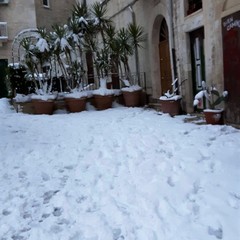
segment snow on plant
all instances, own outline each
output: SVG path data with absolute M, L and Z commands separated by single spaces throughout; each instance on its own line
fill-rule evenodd
M 196 106 L 204 99 L 206 99 L 207 103 L 207 105 L 206 107 L 211 109 L 215 109 L 217 105 L 218 105 L 226 100 L 228 95 L 228 91 L 223 91 L 221 95 L 214 85 L 208 87 L 205 82 L 204 80 L 202 83 L 202 90 L 196 94 L 193 103 L 193 105 Z
M 172 90 L 173 91 L 169 90 L 165 93 L 163 93 L 165 94 L 158 99 L 162 100 L 178 100 L 182 98 L 181 94 L 180 96 L 179 93 L 179 89 L 186 80 L 186 79 L 182 81 L 180 81 L 180 83 L 178 78 L 174 78 L 176 79 L 172 82 L 171 87 L 172 85 Z
M 41 95 L 50 93 L 52 89 L 52 81 L 48 82 L 48 79 L 51 79 L 51 73 L 43 73 L 43 67 L 49 64 L 50 51 L 48 42 L 47 41 L 46 29 L 38 29 L 39 36 L 35 45 L 32 41 L 31 38 L 26 38 L 22 40 L 21 45 L 24 49 L 25 51 L 24 60 L 24 64 L 27 68 L 28 71 L 25 77 L 28 79 L 33 81 L 35 85 L 35 90 L 37 94 L 41 94 Z

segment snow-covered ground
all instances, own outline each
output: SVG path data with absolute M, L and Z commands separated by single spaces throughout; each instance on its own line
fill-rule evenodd
M 118 107 L 103 111 L 91 110 L 75 114 L 31 115 L 16 113 L 10 109 L 6 99 L 0 99 L 0 240 L 169 240 L 240 240 L 240 131 L 230 126 L 197 125 L 193 123 L 184 123 L 183 119 L 188 116 L 179 116 L 172 118 L 165 114 L 161 115 L 152 110 L 137 108 Z

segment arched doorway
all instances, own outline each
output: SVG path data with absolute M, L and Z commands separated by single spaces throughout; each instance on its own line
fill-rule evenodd
M 159 49 L 160 69 L 160 73 L 161 89 L 161 93 L 163 94 L 169 90 L 173 89 L 172 88 L 171 83 L 172 85 L 172 77 L 171 64 L 169 46 L 169 36 L 168 27 L 165 19 L 163 19 L 161 24 L 159 38 Z

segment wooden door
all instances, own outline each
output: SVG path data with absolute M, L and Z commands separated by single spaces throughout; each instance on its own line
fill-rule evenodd
M 162 94 L 166 93 L 168 90 L 172 91 L 172 78 L 171 63 L 170 59 L 169 40 L 169 36 L 167 24 L 165 19 L 163 19 L 161 25 L 160 29 L 159 44 L 159 49 L 160 69 L 160 74 L 161 88 Z
M 159 50 L 160 62 L 160 66 L 161 82 L 162 94 L 166 93 L 168 90 L 172 91 L 172 85 L 171 87 L 172 82 L 172 78 L 171 67 L 170 59 L 169 44 L 167 40 L 163 41 L 162 40 L 159 44 Z
M 225 111 L 226 113 L 226 121 L 230 123 L 240 124 L 240 29 L 238 24 L 236 24 L 240 22 L 240 11 L 228 16 L 222 19 L 223 46 L 223 52 L 224 74 L 224 87 L 228 92 L 228 99 Z

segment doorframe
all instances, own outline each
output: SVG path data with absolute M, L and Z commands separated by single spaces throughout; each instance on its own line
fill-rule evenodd
M 203 48 L 201 52 L 200 53 L 200 63 L 202 67 L 201 68 L 201 72 L 202 81 L 206 81 L 206 74 L 205 57 L 205 53 L 204 38 L 205 40 L 204 31 L 204 27 L 201 27 L 193 31 L 189 32 L 190 45 L 191 63 L 192 81 L 192 91 L 194 96 L 199 90 L 200 90 L 201 86 L 197 87 L 196 84 L 196 75 L 195 62 L 193 44 L 193 39 L 196 39 L 196 37 L 201 36 L 203 37 L 203 41 L 202 44 L 203 44 L 202 48 Z M 200 47 L 201 49 L 201 44 Z
M 160 72 L 160 64 L 159 51 L 156 51 L 156 49 L 159 49 L 159 41 L 160 27 L 163 19 L 165 18 L 168 28 L 169 30 L 171 21 L 169 16 L 164 16 L 164 9 L 165 9 L 167 13 L 167 10 L 164 5 L 163 5 L 161 10 L 162 14 L 159 14 L 154 18 L 152 28 L 152 32 L 150 42 L 151 42 L 150 49 L 150 66 L 151 72 L 150 70 L 151 77 L 152 87 L 151 85 L 152 90 L 151 90 L 153 98 L 157 99 L 162 95 L 161 93 Z M 172 52 L 173 46 L 173 37 L 170 31 L 169 33 L 169 43 L 170 61 L 172 73 L 172 82 L 173 80 L 174 75 L 173 62 L 173 56 Z
M 159 78 L 161 85 L 161 93 L 163 94 L 169 90 L 171 91 L 172 90 L 172 86 L 171 85 L 173 81 L 172 69 L 171 54 L 170 48 L 169 33 L 169 28 L 168 26 L 165 18 L 163 18 L 161 22 L 159 34 L 159 56 L 160 80 Z M 168 67 L 167 68 L 165 71 L 167 72 L 167 77 L 165 74 L 163 77 L 164 69 L 164 68 Z M 163 56 L 161 56 L 161 51 L 163 54 Z M 165 62 L 162 61 L 165 60 Z M 166 76 L 167 78 L 167 79 L 165 78 Z

